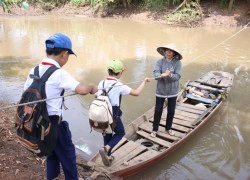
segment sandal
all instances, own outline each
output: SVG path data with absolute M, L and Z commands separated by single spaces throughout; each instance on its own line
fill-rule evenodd
M 156 133 L 158 132 L 154 131 L 149 135 L 153 138 L 157 137 L 156 136 Z
M 166 130 L 166 133 L 172 136 L 176 135 L 175 134 L 172 130 Z
M 107 154 L 106 147 L 105 149 L 104 147 L 100 149 L 99 152 L 100 155 L 102 159 L 104 165 L 106 166 L 110 166 L 111 164 L 111 162 Z
M 115 158 L 113 155 L 110 155 L 109 158 L 110 164 L 112 164 L 114 162 Z

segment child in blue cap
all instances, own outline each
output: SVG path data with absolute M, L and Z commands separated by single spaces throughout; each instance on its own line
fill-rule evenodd
M 49 67 L 54 66 L 58 68 L 49 78 L 46 82 L 45 91 L 47 98 L 52 100 L 46 101 L 46 106 L 51 123 L 54 124 L 59 123 L 58 132 L 58 136 L 55 148 L 51 154 L 47 155 L 47 179 L 50 180 L 57 178 L 60 174 L 60 164 L 62 167 L 66 180 L 78 180 L 78 174 L 76 164 L 76 157 L 74 144 L 72 143 L 71 134 L 68 123 L 64 118 L 61 122 L 62 110 L 62 98 L 54 98 L 59 97 L 64 90 L 75 92 L 82 95 L 93 94 L 97 93 L 97 87 L 92 84 L 83 84 L 79 82 L 75 79 L 68 73 L 61 68 L 67 63 L 70 54 L 75 54 L 72 49 L 72 43 L 69 37 L 63 34 L 57 33 L 49 37 L 45 42 L 46 49 L 46 53 L 47 57 L 43 59 L 39 66 L 39 76 L 41 77 L 46 71 Z M 34 80 L 30 78 L 34 73 L 34 67 L 30 72 L 26 82 L 24 86 L 24 91 L 31 85 Z

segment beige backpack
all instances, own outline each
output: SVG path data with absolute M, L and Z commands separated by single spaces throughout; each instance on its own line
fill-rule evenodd
M 94 130 L 103 134 L 108 134 L 113 132 L 115 125 L 113 118 L 113 115 L 112 106 L 109 99 L 108 94 L 117 82 L 113 83 L 107 92 L 104 88 L 105 79 L 103 82 L 103 93 L 94 100 L 92 102 L 90 105 L 89 110 L 89 122 L 92 130 L 92 127 Z

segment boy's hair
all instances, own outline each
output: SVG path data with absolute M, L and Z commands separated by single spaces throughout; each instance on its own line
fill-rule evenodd
M 66 51 L 67 51 L 67 49 L 59 48 L 46 48 L 46 51 L 47 55 L 59 55 L 61 52 Z
M 114 76 L 120 75 L 118 74 L 122 72 L 115 73 L 112 69 L 108 69 L 108 73 L 110 77 L 111 76 L 116 75 Z

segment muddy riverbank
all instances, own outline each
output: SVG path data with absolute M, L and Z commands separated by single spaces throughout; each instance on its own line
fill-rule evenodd
M 0 110 L 0 170 L 0 179 L 9 180 L 19 180 L 46 179 L 46 158 L 39 158 L 27 150 L 18 143 L 15 131 L 14 118 L 15 113 L 15 109 L 11 108 L 12 109 Z M 91 176 L 93 172 L 87 165 L 85 160 L 79 156 L 77 156 L 78 171 L 79 175 L 79 179 L 84 179 Z M 102 175 L 95 174 L 98 178 L 96 179 L 110 179 Z M 5 107 L 11 105 L 4 103 L 0 103 L 0 107 Z M 64 179 L 63 172 L 61 169 L 61 175 L 57 180 Z
M 246 1 L 241 1 L 233 8 L 232 12 L 228 12 L 227 8 L 221 8 L 218 3 L 203 3 L 201 7 L 202 15 L 203 16 L 197 24 L 200 26 L 240 27 L 246 25 L 250 20 L 250 6 Z M 30 6 L 28 10 L 21 8 L 16 6 L 12 8 L 10 13 L 4 12 L 3 13 L 3 9 L 0 9 L 0 16 L 36 16 L 57 15 L 72 16 L 76 16 L 84 18 L 97 18 L 101 17 L 100 13 L 96 12 L 96 9 L 89 6 L 77 7 L 67 4 L 58 8 L 54 8 L 49 11 L 43 9 L 38 6 Z M 129 9 L 119 8 L 115 9 L 111 11 L 103 18 L 126 19 L 130 19 L 136 21 L 152 22 L 159 23 L 163 23 L 168 24 L 166 18 L 174 9 L 149 10 L 136 7 L 130 7 Z M 173 26 L 187 26 L 187 24 L 182 24 L 178 23 Z

